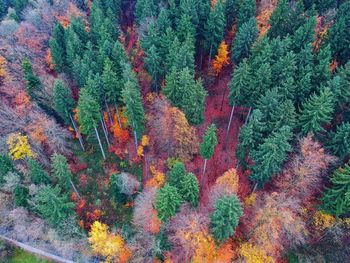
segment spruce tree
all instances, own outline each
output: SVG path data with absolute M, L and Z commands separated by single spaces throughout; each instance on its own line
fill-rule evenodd
M 184 14 L 183 14 L 176 28 L 176 35 L 179 40 L 179 41 L 183 42 L 187 40 L 188 38 L 192 40 L 193 43 L 195 40 L 196 31 L 193 24 L 192 25 L 191 17 L 190 15 Z
M 310 132 L 317 133 L 324 131 L 322 126 L 328 123 L 332 120 L 332 115 L 334 111 L 334 100 L 333 95 L 329 88 L 325 88 L 321 90 L 319 95 L 314 94 L 306 101 L 302 105 L 302 109 L 301 114 L 299 118 L 299 124 L 301 128 L 302 133 L 306 134 Z
M 305 45 L 309 44 L 314 42 L 315 38 L 315 33 L 317 22 L 316 16 L 312 16 L 314 17 L 309 18 L 306 23 L 299 27 L 294 34 L 292 38 L 292 48 L 294 52 L 298 52 L 303 49 Z
M 61 80 L 57 79 L 54 84 L 53 96 L 54 102 L 54 109 L 65 122 L 65 124 L 67 124 L 71 123 L 71 113 L 74 108 L 75 103 L 72 97 L 72 94 L 70 89 L 65 86 Z
M 40 163 L 33 159 L 29 159 L 27 165 L 28 163 L 28 168 L 31 181 L 33 183 L 37 185 L 44 184 L 50 184 L 51 182 L 51 181 L 48 174 L 43 168 Z
M 234 43 L 232 47 L 232 61 L 233 61 L 237 64 L 243 60 L 241 59 L 243 59 L 249 56 L 251 47 L 257 38 L 258 36 L 258 32 L 257 23 L 255 17 L 253 17 L 243 24 L 241 26 L 238 30 Z
M 60 223 L 65 219 L 74 213 L 74 203 L 70 202 L 67 195 L 62 195 L 58 187 L 53 188 L 50 186 L 46 186 L 39 191 L 38 191 L 36 195 L 31 199 L 31 203 L 34 210 L 38 212 L 51 226 L 56 226 Z
M 204 177 L 206 169 L 207 160 L 211 158 L 213 156 L 215 148 L 218 143 L 216 132 L 216 128 L 215 124 L 211 124 L 207 129 L 204 135 L 202 143 L 200 145 L 200 152 L 201 156 L 205 159 L 204 164 L 202 178 L 202 188 L 204 181 Z
M 316 58 L 316 65 L 314 66 L 312 82 L 314 87 L 316 88 L 320 86 L 322 84 L 330 80 L 331 75 L 330 68 L 330 64 L 332 59 L 331 54 L 330 46 L 328 45 L 322 48 L 321 48 Z
M 289 126 L 284 126 L 273 133 L 263 141 L 263 143 L 258 146 L 256 150 L 250 152 L 251 159 L 254 163 L 251 168 L 251 172 L 250 179 L 261 187 L 274 175 L 281 171 L 282 166 L 287 157 L 287 153 L 292 151 L 292 148 L 289 142 L 293 135 Z
M 15 202 L 15 205 L 18 206 L 26 207 L 28 206 L 28 202 L 27 200 L 29 196 L 29 189 L 24 186 L 20 186 L 22 185 L 16 187 L 13 193 L 13 197 Z
M 158 87 L 162 77 L 161 66 L 161 58 L 155 45 L 152 45 L 150 49 L 146 52 L 145 65 L 148 72 L 151 76 L 152 78 L 152 82 L 153 90 L 154 90 L 158 91 Z
M 240 29 L 240 28 L 243 24 L 247 22 L 253 17 L 255 17 L 256 13 L 256 1 L 254 0 L 238 0 L 237 7 L 238 11 L 237 16 L 237 28 Z
M 64 70 L 66 65 L 66 60 L 65 62 L 66 54 L 65 33 L 65 31 L 61 23 L 57 22 L 53 30 L 51 39 L 50 39 L 49 43 L 51 55 L 52 63 L 57 71 L 60 72 Z
M 183 201 L 180 195 L 177 190 L 177 188 L 168 184 L 165 184 L 162 188 L 157 191 L 155 203 L 155 207 L 158 213 L 158 218 L 162 221 L 164 222 L 168 220 L 168 219 L 176 214 L 179 208 Z
M 347 123 L 343 123 L 337 127 L 335 132 L 330 132 L 328 136 L 329 140 L 326 145 L 327 149 L 329 149 L 332 153 L 336 155 L 342 160 L 346 157 L 350 155 L 350 124 L 346 122 Z
M 26 81 L 26 85 L 27 91 L 30 97 L 34 100 L 38 99 L 35 96 L 36 93 L 41 92 L 42 86 L 42 84 L 40 80 L 33 72 L 32 66 L 28 58 L 25 58 L 22 63 L 22 68 L 24 73 L 24 77 Z
M 148 18 L 155 17 L 157 14 L 157 5 L 155 0 L 138 0 L 136 1 L 135 12 L 135 16 L 137 24 L 140 25 L 143 23 L 146 18 Z
M 350 24 L 350 1 L 345 1 L 339 8 L 336 16 L 336 20 L 334 24 L 330 29 L 330 43 L 333 55 L 340 64 L 346 64 L 350 59 L 350 48 L 349 50 L 350 36 L 349 32 Z
M 77 56 L 80 56 L 84 51 L 84 45 L 80 38 L 79 37 L 74 31 L 71 25 L 66 29 L 65 33 L 66 41 L 65 46 L 66 44 L 66 63 L 67 67 L 72 68 L 73 63 Z
M 238 6 L 239 0 L 226 0 L 225 3 L 225 15 L 227 23 L 227 28 L 231 28 L 233 25 L 233 24 L 237 17 L 238 10 Z
M 350 213 L 350 168 L 349 164 L 345 164 L 344 168 L 340 168 L 336 170 L 330 180 L 331 184 L 330 188 L 327 188 L 321 200 L 323 203 L 321 207 L 328 213 L 336 215 L 337 217 Z
M 181 162 L 176 162 L 168 173 L 167 176 L 167 182 L 171 185 L 175 187 L 179 188 L 180 183 L 184 177 L 186 173 L 185 167 L 183 163 Z
M 217 200 L 215 204 L 215 208 L 214 212 L 210 216 L 210 229 L 213 234 L 215 239 L 219 242 L 222 243 L 229 239 L 229 237 L 234 235 L 236 227 L 238 226 L 239 220 L 243 213 L 240 201 L 236 195 L 230 196 L 224 196 Z
M 57 180 L 58 184 L 64 191 L 69 192 L 69 191 L 71 187 L 71 182 L 72 174 L 69 167 L 67 160 L 63 155 L 55 153 L 51 158 L 52 168 L 52 173 L 56 180 Z
M 8 155 L 4 155 L 0 154 L 0 186 L 3 182 L 4 184 L 4 178 L 7 174 L 9 172 L 14 172 L 15 170 L 15 169 L 12 158 Z
M 104 66 L 102 75 L 103 91 L 106 92 L 104 96 L 107 102 L 116 105 L 121 101 L 121 93 L 123 86 L 122 79 L 119 79 L 117 73 L 113 70 L 113 65 L 110 59 L 107 58 L 104 63 Z
M 181 195 L 183 200 L 189 202 L 195 207 L 198 205 L 199 197 L 199 184 L 197 179 L 195 175 L 191 173 L 188 173 L 181 179 L 180 184 L 178 188 L 179 194 Z

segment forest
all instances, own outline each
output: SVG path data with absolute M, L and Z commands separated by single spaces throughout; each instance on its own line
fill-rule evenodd
M 10 262 L 161 263 L 263 263 L 350 262 L 350 0 L 0 0 L 0 262 Z

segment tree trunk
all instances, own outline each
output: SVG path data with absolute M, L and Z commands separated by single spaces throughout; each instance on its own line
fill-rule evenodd
M 245 125 L 246 125 L 249 119 L 251 111 L 251 107 L 250 106 L 248 113 L 248 114 L 245 121 Z
M 120 121 L 120 116 L 118 108 L 118 106 L 115 102 L 115 107 L 118 121 L 120 128 L 122 128 L 121 119 Z
M 111 115 L 107 102 L 105 97 L 104 102 L 105 100 L 105 105 L 108 116 L 109 122 L 112 124 L 110 125 L 114 125 L 112 116 Z
M 104 152 L 102 144 L 97 130 L 96 125 L 94 128 L 96 135 L 96 136 L 98 140 L 99 146 L 100 148 L 104 159 L 106 159 L 105 152 Z
M 73 189 L 77 195 L 80 200 L 81 198 L 81 197 L 75 186 L 72 181 L 71 179 L 70 182 L 70 183 Z
M 108 139 L 108 134 L 106 126 L 104 122 L 104 120 L 102 117 L 101 122 L 102 126 L 105 137 L 107 142 L 108 146 L 110 146 L 109 137 Z
M 212 45 L 211 44 L 210 49 L 208 63 L 207 71 L 209 72 L 211 60 L 212 49 Z
M 135 143 L 136 150 L 137 152 L 138 145 L 138 141 L 136 131 L 134 131 L 134 135 Z
M 235 105 L 232 106 L 232 107 L 229 121 L 226 133 L 226 137 L 227 137 L 230 129 L 233 116 L 235 107 Z
M 82 137 L 79 131 L 73 118 L 72 118 L 71 114 L 69 114 L 73 127 L 76 133 L 81 146 L 83 151 L 85 151 L 85 146 L 84 148 Z
M 205 170 L 206 172 L 207 159 L 204 159 L 204 163 L 203 172 L 201 180 L 202 181 L 201 184 L 202 189 L 204 186 Z

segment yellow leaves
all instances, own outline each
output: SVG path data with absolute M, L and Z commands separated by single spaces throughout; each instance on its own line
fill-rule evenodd
M 123 239 L 120 235 L 111 233 L 108 230 L 108 226 L 96 220 L 91 227 L 91 231 L 89 233 L 89 237 L 88 239 L 91 245 L 92 249 L 95 254 L 100 255 L 106 258 L 106 262 L 126 262 L 131 255 L 131 251 L 127 248 Z
M 26 157 L 35 157 L 35 155 L 31 148 L 30 143 L 29 145 L 27 136 L 20 135 L 22 134 L 20 133 L 12 133 L 8 138 L 7 142 L 9 149 L 9 153 L 14 160 L 17 160 L 22 159 Z
M 266 255 L 264 251 L 253 245 L 249 243 L 243 243 L 240 247 L 238 251 L 239 255 L 244 258 L 244 259 L 246 263 L 271 263 L 275 261 L 271 258 L 272 257 Z
M 143 135 L 141 141 L 141 145 L 144 147 L 148 146 L 149 144 L 150 139 L 149 136 L 145 135 Z
M 223 185 L 227 187 L 230 193 L 237 193 L 238 191 L 239 177 L 236 170 L 233 168 L 232 168 L 227 171 L 221 176 L 217 178 L 216 183 L 218 185 Z
M 137 155 L 140 157 L 144 156 L 143 155 L 144 149 L 142 145 L 139 145 L 137 149 Z
M 146 187 L 154 187 L 158 188 L 162 187 L 165 183 L 165 174 L 160 171 L 156 169 L 154 165 L 151 165 L 150 167 L 150 171 L 152 175 L 152 178 L 147 182 Z
M 0 78 L 4 78 L 7 74 L 6 67 L 7 62 L 5 58 L 4 57 L 0 55 Z
M 215 58 L 212 62 L 212 68 L 213 72 L 209 73 L 214 76 L 218 76 L 221 71 L 223 67 L 229 64 L 229 58 L 228 45 L 224 42 L 226 41 L 222 41 L 218 49 L 218 52 Z
M 251 194 L 245 198 L 244 202 L 246 206 L 252 206 L 256 201 L 257 195 L 255 192 Z
M 335 224 L 336 220 L 334 216 L 330 215 L 320 211 L 318 211 L 314 214 L 313 219 L 313 224 L 316 229 L 321 231 L 331 227 Z

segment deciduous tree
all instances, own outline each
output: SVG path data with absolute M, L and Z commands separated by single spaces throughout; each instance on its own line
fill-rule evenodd
M 33 157 L 36 155 L 35 154 L 32 150 L 31 145 L 29 144 L 27 136 L 21 135 L 21 133 L 13 133 L 9 135 L 7 142 L 9 149 L 9 153 L 13 160 L 17 160 L 22 159 L 28 157 Z

